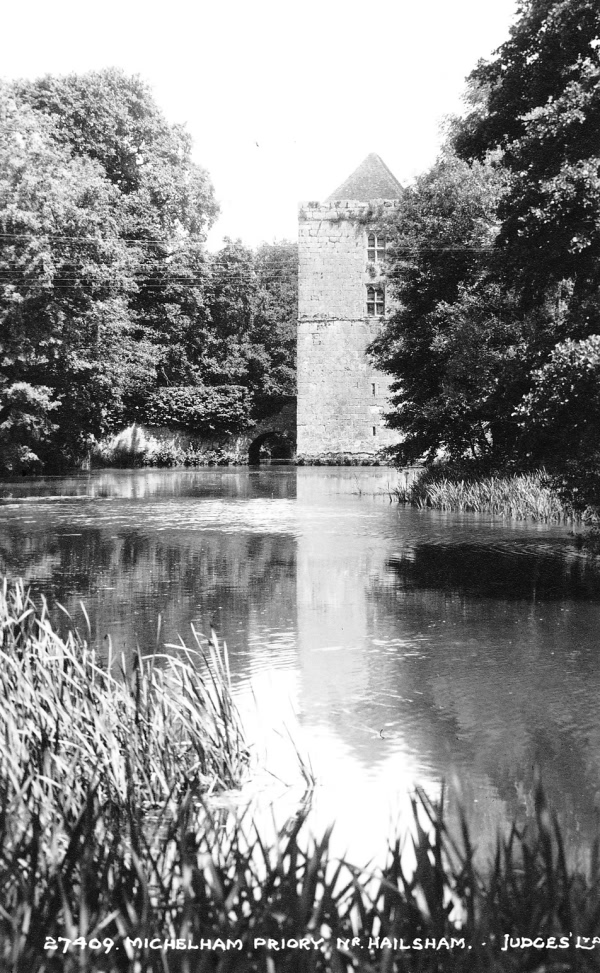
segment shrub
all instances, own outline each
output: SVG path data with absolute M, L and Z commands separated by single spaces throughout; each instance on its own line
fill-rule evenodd
M 251 424 L 249 420 L 249 401 L 247 391 L 241 386 L 230 385 L 226 386 L 175 386 L 160 389 L 152 395 L 146 407 L 144 421 L 151 425 L 183 428 L 192 432 L 207 434 L 232 434 Z

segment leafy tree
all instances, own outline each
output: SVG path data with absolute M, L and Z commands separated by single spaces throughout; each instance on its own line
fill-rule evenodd
M 130 295 L 128 313 L 131 340 L 146 360 L 153 355 L 160 369 L 162 349 L 168 347 L 170 362 L 186 362 L 181 356 L 183 332 L 189 332 L 203 307 L 205 267 L 203 248 L 206 233 L 218 212 L 208 174 L 191 160 L 191 138 L 182 126 L 169 124 L 159 110 L 146 83 L 115 69 L 59 78 L 49 77 L 16 84 L 17 96 L 38 111 L 54 118 L 61 139 L 75 155 L 96 160 L 118 195 L 118 233 L 131 250 L 135 261 L 135 287 Z M 116 408 L 114 420 L 137 418 L 157 379 L 145 368 L 145 381 L 128 381 L 121 414 Z M 134 355 L 124 355 L 130 366 L 134 363 Z
M 3 85 L 0 104 L 0 352 L 0 465 L 26 469 L 43 462 L 77 462 L 94 440 L 132 420 L 171 421 L 200 432 L 231 431 L 277 409 L 293 389 L 297 284 L 297 252 L 292 244 L 265 245 L 257 254 L 232 241 L 217 255 L 206 254 L 205 233 L 218 212 L 207 173 L 192 162 L 190 138 L 182 127 L 168 124 L 144 82 L 113 70 Z
M 264 245 L 255 253 L 240 242 L 229 240 L 217 254 L 202 258 L 202 287 L 181 293 L 172 307 L 173 314 L 169 321 L 168 340 L 163 344 L 158 370 L 160 384 L 187 384 L 205 388 L 228 385 L 244 388 L 248 423 L 278 410 L 285 399 L 295 393 L 295 343 L 297 312 L 297 246 L 289 243 Z M 183 312 L 189 302 L 194 306 Z
M 4 380 L 1 385 L 0 398 L 0 471 L 17 472 L 29 471 L 39 466 L 41 461 L 34 449 L 48 440 L 57 427 L 51 420 L 51 412 L 59 407 L 59 402 L 53 399 L 51 389 L 41 385 L 35 386 L 25 382 Z
M 490 165 L 464 163 L 448 150 L 429 171 L 405 191 L 400 207 L 378 230 L 387 236 L 387 275 L 398 303 L 370 349 L 377 365 L 394 376 L 392 410 L 387 418 L 390 425 L 405 434 L 398 456 L 407 463 L 424 457 L 432 460 L 441 450 L 453 457 L 494 455 L 507 451 L 516 423 L 511 414 L 523 391 L 523 352 L 527 339 L 512 296 L 505 294 L 493 275 L 493 246 L 497 231 L 496 207 L 504 184 Z
M 98 162 L 103 172 L 124 199 L 120 214 L 122 235 L 147 240 L 171 243 L 172 238 L 183 233 L 201 237 L 219 213 L 208 174 L 191 160 L 192 140 L 183 126 L 169 124 L 156 105 L 149 87 L 138 76 L 131 77 L 116 68 L 62 77 L 46 76 L 37 80 L 15 82 L 13 90 L 18 101 L 55 120 L 57 138 L 75 155 Z
M 284 401 L 295 392 L 295 345 L 297 310 L 297 248 L 295 244 L 283 243 L 264 245 L 255 253 L 237 241 L 227 241 L 222 250 L 213 255 L 188 247 L 173 256 L 163 280 L 162 296 L 152 320 L 153 339 L 156 343 L 158 392 L 152 395 L 139 413 L 145 421 L 168 425 L 173 421 L 199 433 L 232 432 L 278 410 Z
M 470 115 L 454 123 L 450 151 L 406 193 L 398 218 L 390 229 L 390 277 L 401 304 L 372 348 L 377 362 L 396 378 L 394 408 L 389 421 L 406 434 L 400 453 L 403 459 L 434 458 L 441 450 L 453 457 L 475 456 L 497 464 L 513 460 L 525 465 L 541 453 L 523 433 L 523 424 L 532 421 L 532 433 L 549 443 L 527 409 L 521 409 L 544 366 L 567 341 L 581 341 L 600 328 L 600 12 L 596 0 L 523 0 L 511 36 L 490 63 L 481 63 L 470 77 Z
M 225 246 L 211 259 L 208 301 L 207 341 L 202 363 L 205 379 L 214 384 L 232 382 L 247 385 L 249 364 L 253 356 L 261 354 L 251 346 L 258 284 L 254 264 L 254 253 L 239 241 L 227 240 Z
M 497 153 L 498 164 L 510 177 L 509 187 L 500 204 L 500 242 L 508 272 L 528 291 L 533 302 L 566 279 L 574 282 L 571 307 L 576 315 L 582 310 L 579 305 L 591 291 L 596 299 L 600 274 L 600 11 L 596 0 L 522 0 L 510 37 L 490 63 L 481 62 L 469 78 L 476 105 L 461 127 L 455 143 L 461 157 L 483 159 L 491 150 Z M 587 304 L 583 317 L 591 310 Z
M 296 394 L 296 351 L 298 304 L 298 244 L 285 241 L 271 244 L 264 244 L 256 251 L 255 262 L 258 285 L 254 331 L 254 343 L 262 345 L 267 354 L 269 363 L 266 372 L 257 376 L 258 387 L 254 397 L 258 408 L 262 415 L 277 408 L 286 400 Z
M 230 366 L 232 376 L 242 379 L 252 394 L 256 408 L 262 415 L 279 408 L 283 399 L 295 393 L 295 345 L 297 314 L 297 245 L 285 242 L 269 245 L 263 244 L 255 254 L 238 242 L 228 241 L 226 245 L 214 258 L 211 269 L 210 318 L 216 335 L 225 336 L 230 350 Z
M 53 122 L 16 103 L 6 86 L 0 87 L 0 351 L 0 443 L 5 465 L 15 468 L 14 446 L 18 428 L 22 434 L 19 466 L 35 463 L 51 454 L 55 432 L 59 430 L 63 451 L 71 460 L 85 448 L 89 437 L 102 432 L 103 408 L 120 393 L 120 379 L 115 341 L 121 342 L 129 294 L 134 287 L 130 252 L 115 232 L 115 192 L 92 160 L 75 158 L 56 140 Z
M 48 404 L 56 405 L 52 423 L 46 424 L 28 460 L 62 457 L 69 464 L 77 460 L 93 440 L 135 416 L 156 386 L 156 321 L 161 318 L 163 340 L 175 302 L 182 316 L 181 275 L 198 277 L 198 252 L 217 209 L 206 172 L 191 162 L 189 137 L 180 127 L 167 125 L 143 83 L 113 70 L 85 75 L 16 83 L 2 88 L 0 209 L 2 280 L 0 310 L 3 320 L 3 383 L 6 395 L 11 382 L 24 381 L 50 389 Z
M 470 77 L 475 106 L 456 135 L 455 144 L 461 157 L 481 159 L 493 151 L 497 168 L 507 175 L 507 188 L 497 209 L 500 222 L 496 263 L 499 276 L 518 289 L 523 315 L 545 304 L 551 323 L 532 363 L 531 388 L 518 411 L 523 428 L 524 462 L 533 457 L 557 472 L 572 500 L 599 503 L 598 474 L 600 455 L 596 447 L 598 424 L 596 393 L 599 378 L 595 335 L 600 329 L 600 8 L 595 0 L 523 0 L 510 37 L 490 63 L 481 63 Z
M 557 345 L 546 364 L 533 372 L 533 387 L 520 406 L 518 412 L 523 428 L 524 448 L 528 450 L 533 462 L 543 462 L 552 474 L 559 489 L 576 508 L 583 509 L 589 506 L 600 507 L 600 441 L 598 433 L 600 429 L 600 335 L 594 335 L 584 340 L 576 341 L 570 339 Z

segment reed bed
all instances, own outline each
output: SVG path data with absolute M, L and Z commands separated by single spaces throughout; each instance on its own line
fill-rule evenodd
M 39 608 L 20 583 L 10 586 L 5 581 L 0 594 L 0 732 L 3 744 L 0 756 L 0 778 L 8 788 L 7 798 L 20 794 L 34 802 L 58 802 L 77 816 L 93 786 L 104 806 L 129 803 L 151 808 L 190 791 L 201 794 L 238 785 L 246 772 L 247 752 L 240 720 L 232 699 L 226 649 L 219 646 L 215 636 L 209 643 L 196 633 L 196 650 L 177 645 L 172 655 L 153 654 L 143 659 L 138 650 L 128 668 L 124 659 L 113 659 L 110 642 L 103 660 L 76 631 L 61 639 L 52 627 L 44 601 Z
M 600 890 L 597 847 L 586 870 L 576 873 L 568 869 L 560 832 L 538 795 L 536 818 L 526 833 L 514 829 L 499 841 L 495 858 L 486 872 L 477 871 L 466 824 L 458 843 L 447 831 L 442 808 L 421 795 L 415 801 L 415 869 L 407 875 L 401 842 L 393 843 L 383 869 L 368 870 L 331 857 L 328 832 L 318 841 L 307 834 L 306 811 L 268 841 L 243 819 L 230 828 L 185 798 L 150 830 L 133 807 L 122 808 L 117 828 L 92 791 L 77 820 L 55 802 L 52 822 L 43 826 L 39 808 L 21 801 L 0 813 L 0 969 L 17 973 L 76 973 L 193 973 L 237 971 L 252 973 L 408 973 L 597 970 L 600 923 Z
M 560 498 L 548 483 L 548 479 L 543 471 L 520 475 L 454 478 L 441 475 L 435 471 L 427 471 L 411 487 L 398 489 L 395 496 L 399 501 L 419 508 L 486 513 L 520 520 L 529 519 L 534 521 L 563 523 L 581 520 Z
M 600 892 L 600 855 L 597 842 L 579 871 L 568 865 L 560 830 L 538 787 L 534 817 L 528 828 L 498 837 L 496 856 L 483 871 L 477 866 L 466 820 L 458 837 L 448 833 L 443 805 L 415 795 L 412 866 L 407 873 L 403 842 L 392 843 L 384 867 L 369 869 L 332 858 L 329 832 L 317 840 L 309 834 L 310 812 L 303 806 L 280 832 L 265 836 L 247 816 L 209 809 L 206 796 L 217 787 L 231 787 L 243 777 L 248 761 L 230 693 L 226 656 L 213 644 L 210 657 L 200 639 L 198 653 L 170 659 L 139 659 L 131 672 L 123 664 L 116 675 L 109 657 L 102 666 L 80 636 L 57 637 L 44 606 L 39 610 L 20 586 L 5 586 L 0 601 L 0 715 L 3 744 L 0 762 L 0 971 L 14 973 L 227 973 L 325 973 L 427 973 L 435 971 L 599 970 Z

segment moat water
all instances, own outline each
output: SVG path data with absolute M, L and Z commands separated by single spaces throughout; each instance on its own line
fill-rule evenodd
M 552 804 L 560 816 L 574 851 L 591 843 L 600 792 L 600 561 L 579 552 L 567 527 L 536 525 L 483 516 L 416 511 L 389 501 L 398 474 L 385 469 L 263 467 L 259 470 L 125 471 L 0 483 L 0 569 L 11 577 L 22 577 L 52 605 L 59 601 L 85 629 L 84 602 L 93 639 L 101 649 L 109 635 L 116 651 L 153 651 L 156 644 L 190 638 L 190 625 L 206 633 L 212 625 L 227 642 L 236 692 L 257 748 L 274 764 L 265 789 L 281 807 L 293 804 L 302 788 L 289 734 L 311 761 L 318 782 L 313 798 L 315 832 L 334 820 L 336 841 L 357 862 L 378 853 L 405 818 L 416 785 L 436 798 L 445 782 L 450 816 L 456 822 L 459 803 L 465 808 L 480 846 L 490 849 L 497 829 L 515 817 L 525 821 L 532 813 L 534 767 L 539 767 Z

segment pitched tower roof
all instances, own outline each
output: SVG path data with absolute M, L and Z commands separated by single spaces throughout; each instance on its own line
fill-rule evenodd
M 401 197 L 403 191 L 401 185 L 380 157 L 374 153 L 370 153 L 351 175 L 327 198 L 327 202 L 338 200 L 352 200 L 362 202 L 367 202 L 377 199 L 397 199 Z

